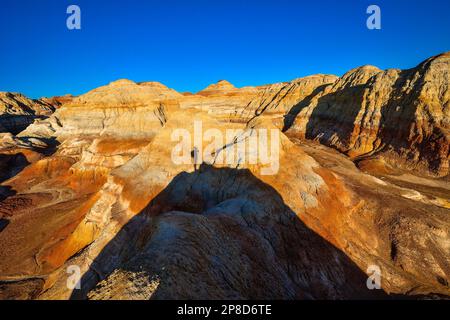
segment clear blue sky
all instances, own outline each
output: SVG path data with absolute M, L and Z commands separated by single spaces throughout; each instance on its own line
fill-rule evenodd
M 340 75 L 352 68 L 366 64 L 372 64 L 384 69 L 393 67 L 404 68 L 413 67 L 427 57 L 450 50 L 450 0 L 320 0 L 310 1 L 290 0 L 255 1 L 189 0 L 180 1 L 168 0 L 0 0 L 0 91 L 21 92 L 33 98 L 71 93 L 77 95 L 120 78 L 126 78 L 136 81 L 159 81 L 179 91 L 197 91 L 220 79 L 226 79 L 237 86 L 254 85 L 284 81 L 315 73 L 328 73 Z M 371 4 L 378 4 L 382 11 L 382 31 L 371 31 L 366 28 L 366 8 Z M 66 28 L 66 9 L 69 4 L 80 5 L 82 30 L 71 31 Z

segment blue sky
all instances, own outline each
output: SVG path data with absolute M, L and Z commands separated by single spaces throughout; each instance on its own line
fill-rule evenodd
M 179 91 L 195 92 L 220 79 L 226 79 L 237 86 L 254 85 L 285 81 L 315 73 L 327 73 L 341 75 L 350 69 L 365 64 L 371 64 L 383 68 L 410 68 L 432 55 L 450 50 L 450 1 L 446 0 L 327 0 L 306 1 L 294 0 L 251 1 L 191 0 L 180 1 L 168 0 L 69 0 L 2 0 L 0 10 L 0 91 L 21 92 L 33 98 L 71 93 L 77 95 L 120 78 L 126 78 L 136 81 L 159 81 Z M 366 25 L 366 9 L 371 4 L 378 4 L 382 11 L 382 30 L 367 30 Z M 66 25 L 66 9 L 72 3 L 81 7 L 81 30 L 67 30 Z

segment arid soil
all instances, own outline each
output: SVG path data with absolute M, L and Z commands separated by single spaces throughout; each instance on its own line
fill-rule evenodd
M 78 97 L 68 96 L 32 100 L 16 93 L 0 93 L 0 299 L 341 299 L 450 298 L 450 181 L 449 162 L 450 128 L 450 52 L 429 59 L 409 70 L 381 70 L 370 65 L 349 71 L 341 78 L 331 75 L 316 75 L 264 86 L 237 88 L 224 79 L 195 94 L 179 93 L 157 82 L 136 83 L 129 80 L 118 80 Z M 173 163 L 173 151 L 180 143 L 172 138 L 175 131 L 182 128 L 193 137 L 197 135 L 195 123 L 202 123 L 202 132 L 213 129 L 224 137 L 210 158 L 198 163 Z M 273 174 L 267 174 L 267 164 L 243 162 L 253 155 L 248 143 L 261 129 L 279 134 L 279 164 Z M 366 283 L 373 265 L 381 270 L 381 289 L 369 290 Z M 243 154 L 226 163 L 216 161 L 219 154 L 231 148 L 242 148 Z M 67 286 L 73 265 L 81 271 L 80 290 Z M 192 151 L 194 141 L 182 147 Z

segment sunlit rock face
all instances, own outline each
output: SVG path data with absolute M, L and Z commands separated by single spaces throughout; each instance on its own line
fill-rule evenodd
M 328 75 L 314 75 L 289 82 L 266 85 L 255 87 L 250 87 L 236 88 L 227 81 L 222 80 L 215 84 L 209 86 L 195 95 L 185 96 L 180 102 L 181 108 L 198 108 L 207 112 L 211 115 L 222 121 L 228 122 L 247 123 L 257 118 L 264 118 L 267 116 L 281 129 L 283 125 L 283 118 L 295 104 L 309 96 L 314 90 L 318 90 L 321 86 L 332 83 L 338 79 L 336 76 Z
M 138 84 L 128 80 L 118 80 L 106 86 L 98 88 L 72 100 L 59 109 L 45 122 L 31 127 L 20 135 L 25 136 L 41 136 L 45 137 L 52 136 L 60 139 L 76 136 L 91 136 L 108 135 L 120 137 L 152 137 L 166 120 L 166 113 L 181 95 L 159 83 L 150 82 Z
M 15 134 L 23 130 L 35 120 L 35 119 L 44 118 L 49 115 L 54 111 L 54 107 L 44 100 L 31 100 L 21 94 L 5 92 L 0 92 L 0 133 L 10 132 Z
M 310 139 L 316 139 L 322 143 L 336 148 L 354 158 L 379 157 L 390 165 L 403 167 L 425 175 L 430 174 L 442 177 L 449 176 L 449 141 L 450 95 L 449 91 L 450 75 L 450 54 L 446 53 L 429 59 L 412 69 L 406 70 L 391 69 L 383 71 L 371 66 L 367 66 L 351 70 L 335 83 L 324 88 L 314 96 L 300 104 L 290 118 L 285 130 L 290 134 Z
M 412 70 L 383 70 L 370 66 L 353 69 L 343 76 L 316 75 L 276 84 L 238 88 L 223 79 L 195 94 L 181 94 L 157 82 L 116 81 L 77 97 L 67 96 L 32 101 L 20 95 L 4 94 L 4 112 L 8 117 L 33 116 L 31 125 L 6 129 L 0 136 L 0 298 L 11 299 L 322 299 L 417 297 L 449 297 L 450 187 L 448 182 L 449 110 L 449 54 L 430 58 Z M 248 162 L 254 152 L 249 146 L 262 130 L 276 133 L 278 149 L 276 169 L 267 174 L 268 164 Z M 201 124 L 200 141 L 210 142 L 204 132 L 214 132 L 222 138 L 210 153 L 205 151 L 201 163 L 192 163 L 199 122 Z M 188 152 L 188 163 L 175 163 L 174 152 L 181 144 L 174 133 L 181 129 L 193 139 L 181 143 Z M 381 290 L 369 290 L 366 280 L 376 266 L 381 272 Z M 82 274 L 80 290 L 67 287 L 69 272 L 75 266 Z M 219 155 L 233 149 L 244 151 L 228 162 L 217 161 Z

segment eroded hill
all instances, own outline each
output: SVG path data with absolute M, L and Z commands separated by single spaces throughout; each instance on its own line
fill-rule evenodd
M 449 296 L 450 258 L 449 110 L 450 57 L 448 53 L 429 59 L 411 70 L 380 70 L 370 65 L 352 70 L 340 78 L 330 75 L 317 75 L 265 86 L 236 88 L 227 81 L 220 81 L 194 95 L 181 94 L 156 82 L 135 83 L 128 80 L 120 80 L 77 97 L 39 101 L 47 113 L 19 130 L 0 133 L 0 220 L 0 298 L 43 299 L 89 298 L 94 299 L 207 298 L 227 299 L 320 299 Z M 195 122 L 201 122 L 203 133 L 209 129 L 222 133 L 223 139 L 211 158 L 198 165 L 173 163 L 173 151 L 179 142 L 173 140 L 173 132 L 181 128 L 195 137 Z M 280 134 L 279 169 L 273 174 L 263 174 L 264 164 L 241 161 L 252 156 L 248 143 L 259 129 L 275 130 Z M 367 290 L 367 269 L 374 264 L 381 269 L 382 290 Z M 67 288 L 68 267 L 76 265 L 82 270 L 81 290 Z M 217 163 L 217 156 L 229 148 L 242 148 L 244 152 L 227 163 Z M 6 110 L 19 109 L 17 115 L 34 115 L 26 102 L 8 103 Z M 226 134 L 229 129 L 237 130 L 235 134 Z

